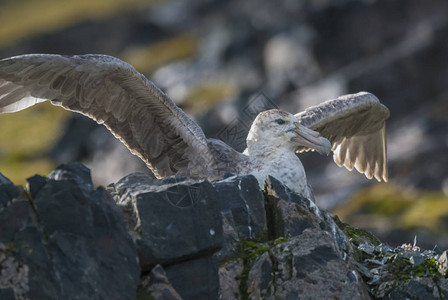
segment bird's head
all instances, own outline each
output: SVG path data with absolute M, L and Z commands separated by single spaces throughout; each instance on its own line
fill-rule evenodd
M 256 143 L 267 143 L 276 147 L 287 147 L 294 151 L 300 146 L 315 150 L 321 154 L 328 154 L 331 150 L 331 143 L 325 138 L 320 136 L 318 132 L 311 130 L 300 124 L 298 119 L 291 113 L 276 109 L 275 109 L 262 112 L 257 116 L 252 125 L 247 138 L 247 144 L 249 148 Z

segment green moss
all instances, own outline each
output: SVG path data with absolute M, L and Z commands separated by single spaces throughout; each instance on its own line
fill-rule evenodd
M 267 243 L 258 243 L 254 241 L 253 241 L 245 240 L 247 241 L 242 241 L 241 245 L 242 247 L 242 258 L 245 260 L 251 260 L 259 256 L 268 251 L 271 247 L 272 246 Z
M 275 247 L 277 245 L 279 245 L 286 242 L 287 240 L 288 242 L 288 239 L 284 237 L 281 237 L 277 238 L 275 241 L 274 239 L 274 243 Z
M 415 266 L 410 263 L 408 259 L 401 257 L 396 257 L 393 261 L 388 268 L 389 272 L 393 275 L 395 280 L 402 282 L 407 282 L 413 279 L 418 278 L 430 278 L 435 279 L 443 276 L 438 272 L 438 265 L 436 260 L 432 258 L 426 260 L 418 266 Z
M 241 299 L 246 300 L 244 299 L 249 299 L 248 286 L 248 277 L 255 258 L 261 255 L 270 249 L 269 245 L 266 243 L 258 243 L 254 241 L 241 241 L 241 250 L 242 248 L 241 256 L 243 260 L 244 265 L 240 280 L 240 284 L 239 288 L 241 297 Z
M 348 224 L 342 222 L 338 217 L 339 216 L 334 216 L 333 219 L 338 226 L 347 236 L 354 245 L 357 246 L 363 243 L 367 242 L 375 246 L 379 245 L 381 242 L 377 237 L 368 231 L 363 229 L 357 228 Z
M 351 225 L 346 225 L 343 231 L 348 237 L 358 245 L 367 241 L 374 245 L 375 246 L 379 245 L 381 242 L 378 238 L 369 232 L 363 229 L 358 228 L 350 226 Z
M 412 265 L 407 258 L 395 254 L 391 257 L 386 265 L 387 267 L 387 279 L 380 285 L 371 286 L 370 289 L 371 294 L 376 298 L 386 298 L 395 288 L 418 278 L 430 278 L 437 286 L 437 282 L 442 276 L 437 269 L 438 265 L 436 260 L 433 258 L 424 260 L 424 262 L 417 266 Z
M 358 246 L 361 244 L 367 243 L 371 244 L 375 246 L 379 245 L 382 242 L 378 238 L 369 232 L 365 230 L 354 227 L 347 224 L 343 224 L 346 225 L 342 229 L 349 239 L 350 242 L 356 246 Z M 368 254 L 363 251 L 357 249 L 357 247 L 354 247 L 353 257 L 356 261 L 361 262 L 368 258 Z
M 240 284 L 239 288 L 241 297 L 241 299 L 250 299 L 250 296 L 248 292 L 248 279 L 249 273 L 256 258 L 269 251 L 271 248 L 288 241 L 285 237 L 280 237 L 275 240 L 267 242 L 258 242 L 251 240 L 246 240 L 241 242 L 241 257 L 239 257 L 243 259 L 244 267 L 240 279 Z M 275 268 L 275 261 L 274 264 L 274 270 Z

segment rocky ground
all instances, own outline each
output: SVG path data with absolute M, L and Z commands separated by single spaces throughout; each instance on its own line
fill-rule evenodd
M 254 114 L 244 113 L 277 106 L 295 112 L 319 102 L 345 94 L 365 90 L 373 93 L 390 108 L 391 117 L 387 124 L 389 148 L 390 180 L 389 185 L 369 188 L 370 182 L 360 175 L 335 166 L 331 159 L 312 154 L 304 154 L 302 158 L 319 206 L 328 210 L 339 206 L 337 213 L 344 221 L 372 230 L 384 240 L 394 245 L 412 242 L 415 236 L 427 249 L 448 247 L 447 204 L 448 169 L 447 142 L 448 87 L 447 62 L 448 4 L 445 0 L 423 1 L 416 0 L 378 1 L 354 0 L 322 1 L 309 0 L 297 1 L 201 1 L 174 0 L 164 1 L 126 9 L 98 17 L 90 9 L 88 18 L 81 13 L 78 22 L 64 22 L 37 31 L 40 21 L 34 25 L 36 34 L 0 45 L 0 57 L 29 53 L 102 53 L 117 56 L 131 63 L 162 87 L 181 107 L 194 116 L 209 137 L 218 137 L 240 149 L 244 147 L 244 138 Z M 134 171 L 149 172 L 143 163 L 131 154 L 102 127 L 79 117 L 74 117 L 64 125 L 49 125 L 39 133 L 35 133 L 36 119 L 35 111 L 24 117 L 22 139 L 17 139 L 16 129 L 7 140 L 1 134 L 11 127 L 0 119 L 0 172 L 11 174 L 29 167 L 29 175 L 13 175 L 19 181 L 37 172 L 47 174 L 55 162 L 83 161 L 92 169 L 95 185 L 107 185 Z M 66 130 L 54 144 L 41 137 L 45 133 L 55 139 L 54 127 L 62 127 Z M 46 148 L 29 146 L 32 139 L 46 142 Z M 23 140 L 22 149 L 6 146 Z M 29 20 L 26 16 L 17 15 L 16 20 Z M 2 30 L 14 22 L 1 23 Z M 50 153 L 52 160 L 40 161 Z M 25 26 L 27 22 L 21 22 L 18 27 Z M 42 6 L 42 12 L 51 10 Z
M 448 297 L 447 252 L 420 249 L 416 244 L 394 248 L 382 243 L 372 234 L 343 223 L 337 218 L 320 209 L 311 201 L 292 193 L 272 177 L 267 180 L 264 190 L 260 189 L 254 176 L 230 177 L 218 182 L 197 181 L 176 177 L 155 180 L 142 173 L 131 174 L 105 188 L 93 188 L 89 169 L 78 163 L 60 166 L 47 177 L 35 176 L 28 179 L 26 189 L 16 185 L 0 174 L 0 299 L 303 299 L 444 299 Z

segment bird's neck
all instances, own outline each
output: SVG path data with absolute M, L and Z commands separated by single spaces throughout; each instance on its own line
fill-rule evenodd
M 272 143 L 272 141 L 266 142 L 261 141 L 257 141 L 253 142 L 248 140 L 247 143 L 247 148 L 246 153 L 249 157 L 252 162 L 257 161 L 265 161 L 265 163 L 267 159 L 275 159 L 279 157 L 295 156 L 294 149 L 287 147 L 283 144 L 276 145 L 276 143 Z

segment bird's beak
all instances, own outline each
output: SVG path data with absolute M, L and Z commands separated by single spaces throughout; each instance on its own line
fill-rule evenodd
M 318 153 L 327 155 L 330 153 L 332 145 L 331 145 L 330 141 L 323 137 L 321 137 L 319 133 L 308 128 L 304 126 L 297 122 L 295 122 L 295 127 L 294 132 L 298 135 L 290 140 L 296 142 L 299 146 L 303 146 L 317 151 Z

